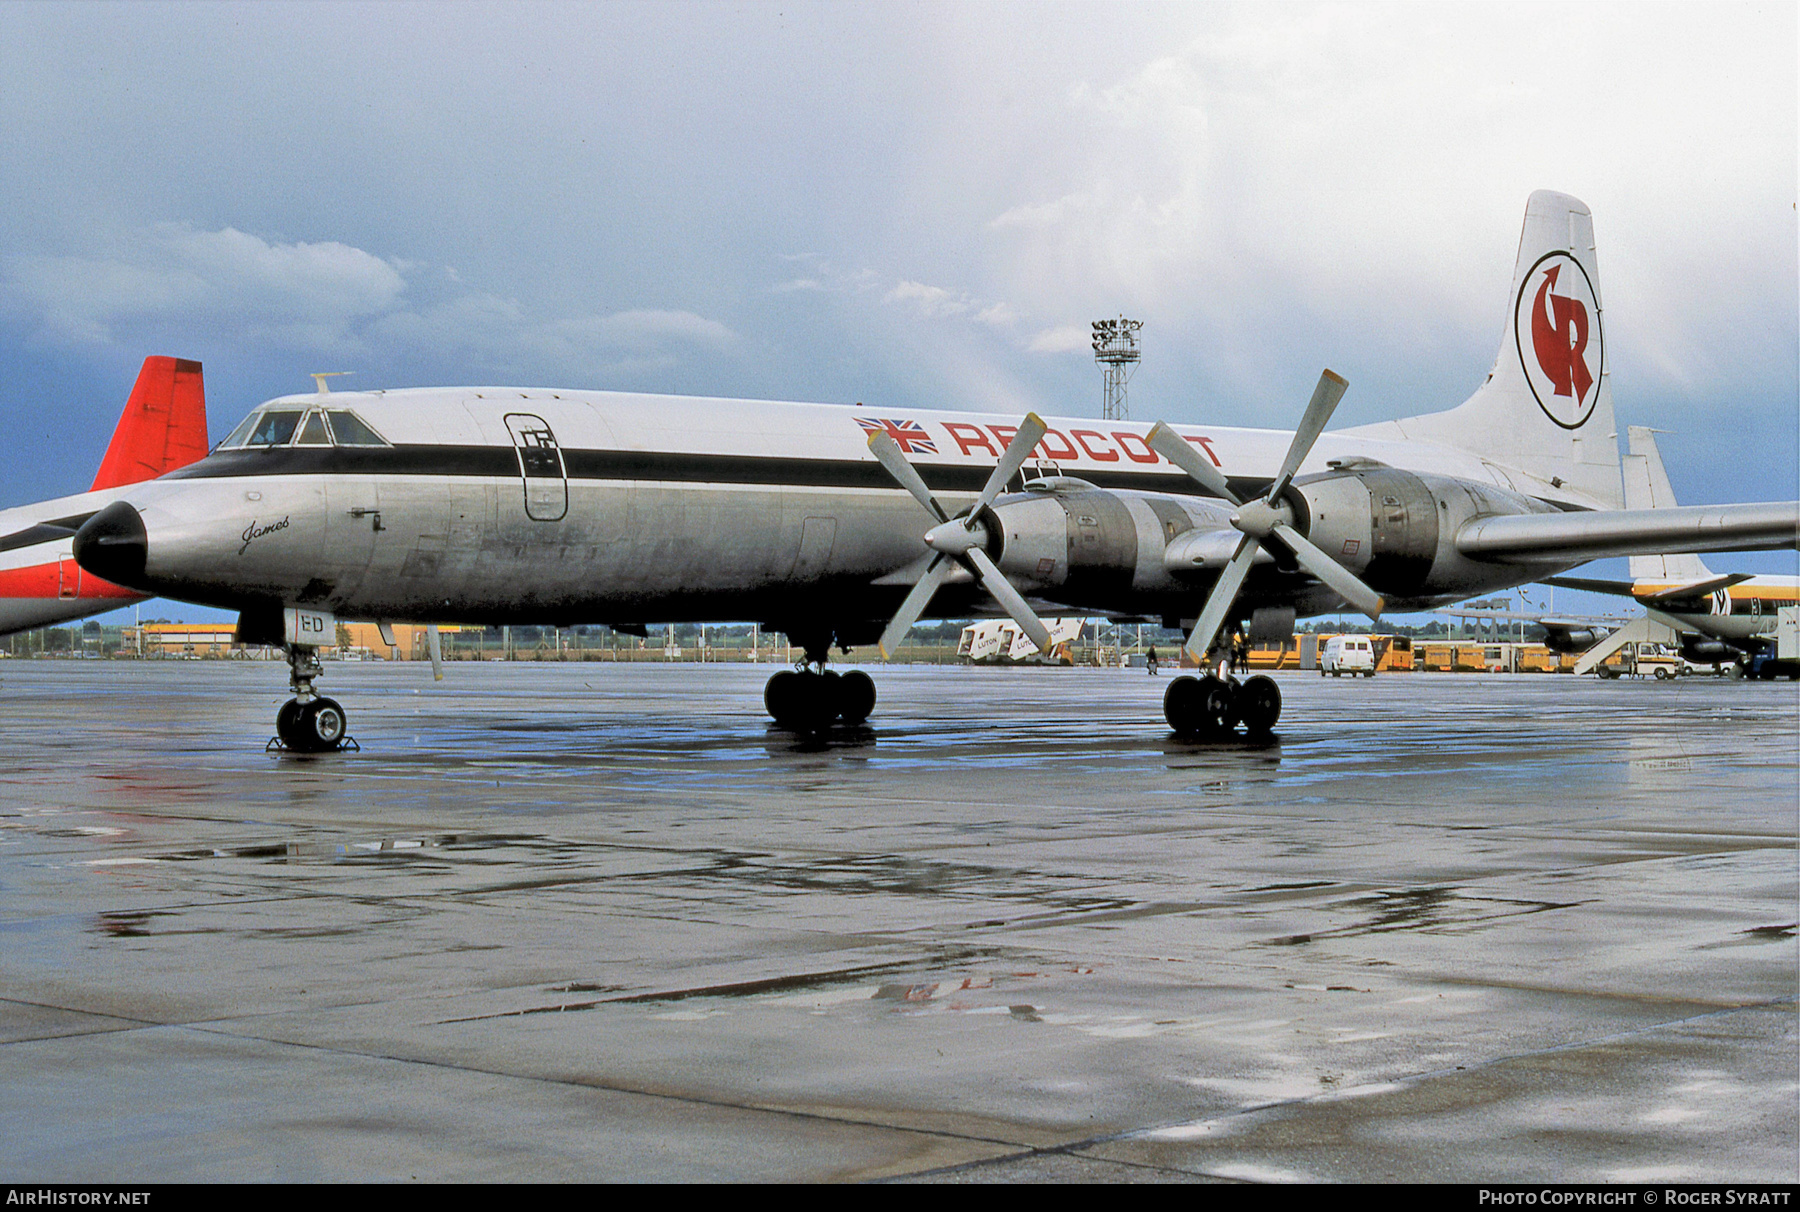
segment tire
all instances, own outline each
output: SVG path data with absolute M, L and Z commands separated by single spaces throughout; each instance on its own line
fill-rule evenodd
M 1282 703 L 1279 688 L 1272 678 L 1260 674 L 1247 680 L 1237 691 L 1234 704 L 1247 733 L 1254 736 L 1268 734 L 1279 719 Z
M 1168 684 L 1163 697 L 1163 705 L 1165 718 L 1172 730 L 1179 735 L 1192 736 L 1200 732 L 1199 679 L 1187 674 L 1172 679 Z
M 296 700 L 290 699 L 280 707 L 276 719 L 276 734 L 281 744 L 287 749 L 301 751 L 304 747 L 304 738 L 298 728 L 298 718 L 302 705 Z
M 297 719 L 298 731 L 305 740 L 308 751 L 323 752 L 337 749 L 347 734 L 347 716 L 339 703 L 329 698 L 316 698 L 301 706 Z
M 867 674 L 859 670 L 853 670 L 839 678 L 836 685 L 837 699 L 837 716 L 845 725 L 854 727 L 863 724 L 872 712 L 876 704 L 877 694 L 874 682 Z
M 839 677 L 834 673 L 822 674 L 784 670 L 772 676 L 765 689 L 765 705 L 777 726 L 802 734 L 814 734 L 828 730 L 839 713 L 838 687 Z
M 1658 666 L 1654 671 L 1654 677 L 1659 681 L 1665 681 L 1669 679 L 1671 675 L 1665 667 Z
M 1238 713 L 1235 687 L 1229 682 L 1209 677 L 1201 680 L 1199 697 L 1200 729 L 1202 733 L 1218 735 L 1230 732 L 1238 723 Z
M 1165 718 L 1176 733 L 1187 738 L 1215 739 L 1230 733 L 1238 722 L 1237 689 L 1232 683 L 1209 675 L 1202 679 L 1184 675 L 1171 682 L 1164 696 Z
M 783 670 L 774 674 L 766 684 L 764 697 L 766 710 L 776 725 L 785 728 L 794 727 L 796 702 L 800 692 L 800 680 L 802 675 L 792 670 Z

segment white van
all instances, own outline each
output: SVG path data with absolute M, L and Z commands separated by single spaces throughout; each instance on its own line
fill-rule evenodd
M 1340 676 L 1347 673 L 1352 675 L 1361 674 L 1368 677 L 1375 676 L 1376 659 L 1373 640 L 1367 635 L 1342 635 L 1329 638 L 1320 659 L 1319 667 L 1321 675 Z

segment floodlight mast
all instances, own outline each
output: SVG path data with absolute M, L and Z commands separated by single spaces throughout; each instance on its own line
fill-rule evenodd
M 1121 318 L 1092 322 L 1093 340 L 1096 362 L 1101 365 L 1104 375 L 1103 418 L 1110 420 L 1128 420 L 1128 410 L 1126 390 L 1129 379 L 1141 356 L 1136 335 L 1144 324 L 1140 321 Z

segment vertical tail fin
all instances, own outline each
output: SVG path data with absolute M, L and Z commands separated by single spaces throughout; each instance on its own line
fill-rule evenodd
M 146 357 L 90 491 L 119 487 L 151 479 L 202 458 L 209 450 L 201 363 L 162 356 Z
M 1624 500 L 1626 509 L 1670 508 L 1678 504 L 1651 429 L 1632 425 L 1628 429 L 1629 452 L 1624 462 Z M 1660 584 L 1689 583 L 1711 579 L 1714 575 L 1697 554 L 1630 556 L 1630 574 L 1634 580 Z
M 1528 200 L 1499 355 L 1487 380 L 1461 407 L 1357 430 L 1366 434 L 1398 431 L 1408 439 L 1442 443 L 1470 451 L 1508 473 L 1524 474 L 1516 488 L 1537 495 L 1618 508 L 1622 502 L 1621 470 L 1611 392 L 1592 217 L 1586 205 L 1571 196 L 1538 190 Z

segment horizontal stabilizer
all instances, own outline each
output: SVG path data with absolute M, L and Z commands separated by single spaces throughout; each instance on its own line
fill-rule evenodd
M 1706 597 L 1719 590 L 1753 579 L 1753 573 L 1733 573 L 1714 577 L 1701 581 L 1679 585 L 1641 596 L 1640 600 L 1648 604 L 1655 605 Z
M 147 481 L 201 459 L 209 448 L 202 371 L 200 362 L 161 356 L 147 356 L 90 490 L 98 491 Z
M 1455 538 L 1457 550 L 1471 559 L 1507 563 L 1567 563 L 1634 554 L 1800 549 L 1800 501 L 1687 507 L 1499 516 L 1477 519 L 1463 526 Z
M 1753 573 L 1734 573 L 1658 590 L 1654 593 L 1638 594 L 1638 582 L 1556 576 L 1545 578 L 1543 583 L 1557 587 L 1634 598 L 1647 604 L 1656 605 L 1705 597 L 1722 588 L 1726 588 L 1753 579 Z

